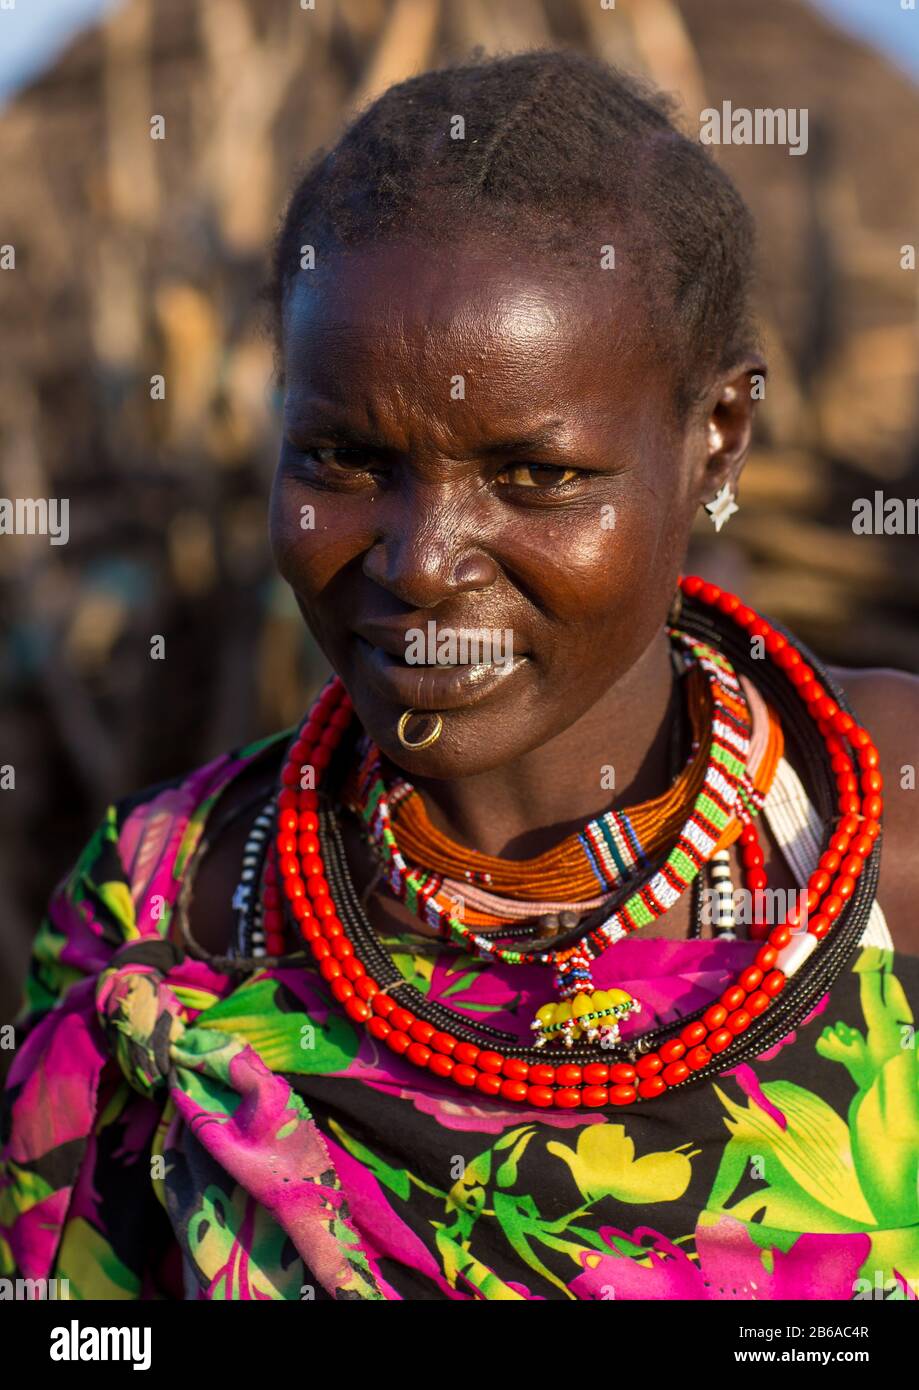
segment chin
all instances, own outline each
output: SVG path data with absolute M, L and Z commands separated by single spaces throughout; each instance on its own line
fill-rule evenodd
M 375 696 L 359 690 L 349 691 L 361 726 L 391 763 L 405 772 L 407 776 L 449 780 L 472 776 L 506 765 L 544 740 L 540 737 L 532 741 L 533 723 L 522 718 L 519 710 L 514 711 L 513 728 L 509 727 L 510 712 L 506 707 L 492 712 L 483 706 L 441 712 L 443 721 L 441 733 L 434 743 L 423 749 L 405 748 L 396 732 L 403 709 L 392 706 L 384 708 Z

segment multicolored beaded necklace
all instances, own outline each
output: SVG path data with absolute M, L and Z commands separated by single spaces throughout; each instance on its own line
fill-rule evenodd
M 292 744 L 281 774 L 275 864 L 266 876 L 263 917 L 270 950 L 277 943 L 283 901 L 347 1016 L 409 1062 L 481 1094 L 532 1107 L 628 1105 L 654 1098 L 764 1048 L 773 1013 L 782 1037 L 809 1008 L 860 937 L 876 884 L 882 807 L 878 752 L 866 730 L 845 709 L 828 673 L 793 640 L 731 595 L 695 576 L 680 581 L 684 597 L 713 616 L 693 616 L 699 660 L 707 665 L 719 701 L 713 721 L 713 770 L 702 818 L 669 871 L 652 870 L 625 906 L 578 933 L 578 941 L 531 953 L 509 951 L 484 937 L 488 952 L 505 960 L 587 958 L 666 910 L 716 849 L 718 824 L 734 809 L 740 815 L 745 735 L 744 713 L 725 649 L 745 656 L 751 636 L 761 637 L 773 674 L 762 673 L 784 704 L 803 744 L 813 748 L 815 726 L 824 747 L 823 761 L 814 765 L 826 803 L 828 775 L 835 781 L 836 827 L 807 886 L 806 911 L 794 907 L 769 933 L 751 965 L 699 1016 L 641 1038 L 627 1052 L 629 1060 L 591 1061 L 581 1047 L 561 1066 L 546 1065 L 532 1049 L 505 1043 L 500 1050 L 468 1040 L 469 1030 L 482 1036 L 496 1032 L 479 1025 L 443 1024 L 450 1011 L 424 1003 L 402 1008 L 393 995 L 397 987 L 415 995 L 405 979 L 385 983 L 386 969 L 349 881 L 335 820 L 317 790 L 301 787 L 303 766 L 323 777 L 353 717 L 349 698 L 337 678 L 324 689 Z M 746 878 L 748 886 L 766 886 L 758 850 Z M 799 988 L 783 1008 L 780 998 L 791 976 L 799 975 Z M 710 655 L 699 628 L 708 628 L 721 647 Z M 467 943 L 462 922 L 445 923 L 450 936 Z M 740 842 L 749 850 L 753 845 L 746 824 Z M 623 1050 L 607 1033 L 611 1057 Z

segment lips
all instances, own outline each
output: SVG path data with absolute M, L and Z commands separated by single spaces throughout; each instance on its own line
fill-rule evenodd
M 395 651 L 385 649 L 356 634 L 355 644 L 359 660 L 369 684 L 385 699 L 398 703 L 404 708 L 441 711 L 462 708 L 476 704 L 508 681 L 529 661 L 527 655 L 519 654 L 504 664 L 488 663 L 457 665 L 409 665 L 404 660 L 405 644 L 397 645 L 388 633 L 384 639 L 388 648 L 396 647 Z

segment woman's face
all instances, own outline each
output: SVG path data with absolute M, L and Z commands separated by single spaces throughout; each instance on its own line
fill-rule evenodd
M 286 303 L 284 438 L 270 506 L 272 541 L 280 573 L 289 582 L 310 629 L 347 688 L 362 724 L 386 755 L 412 774 L 461 777 L 508 763 L 570 727 L 634 665 L 659 631 L 675 589 L 695 509 L 712 495 L 710 428 L 704 419 L 682 431 L 671 410 L 673 380 L 645 343 L 643 307 L 605 271 L 583 289 L 544 261 L 527 265 L 473 248 L 435 249 L 388 245 L 348 253 L 322 278 L 301 274 Z M 399 716 L 409 707 L 442 712 L 441 738 L 425 751 L 407 752 L 395 736 Z

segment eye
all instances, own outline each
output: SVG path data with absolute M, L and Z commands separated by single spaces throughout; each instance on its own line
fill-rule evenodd
M 362 450 L 332 447 L 310 448 L 304 452 L 305 457 L 317 463 L 322 467 L 336 467 L 349 471 L 367 471 L 367 459 Z
M 497 481 L 520 487 L 535 488 L 549 488 L 563 485 L 572 481 L 579 476 L 579 469 L 565 468 L 552 465 L 530 463 L 508 466 L 498 476 Z
M 363 486 L 387 472 L 385 464 L 373 451 L 363 447 L 329 446 L 305 446 L 286 439 L 286 467 L 292 476 L 298 476 L 314 486 Z

